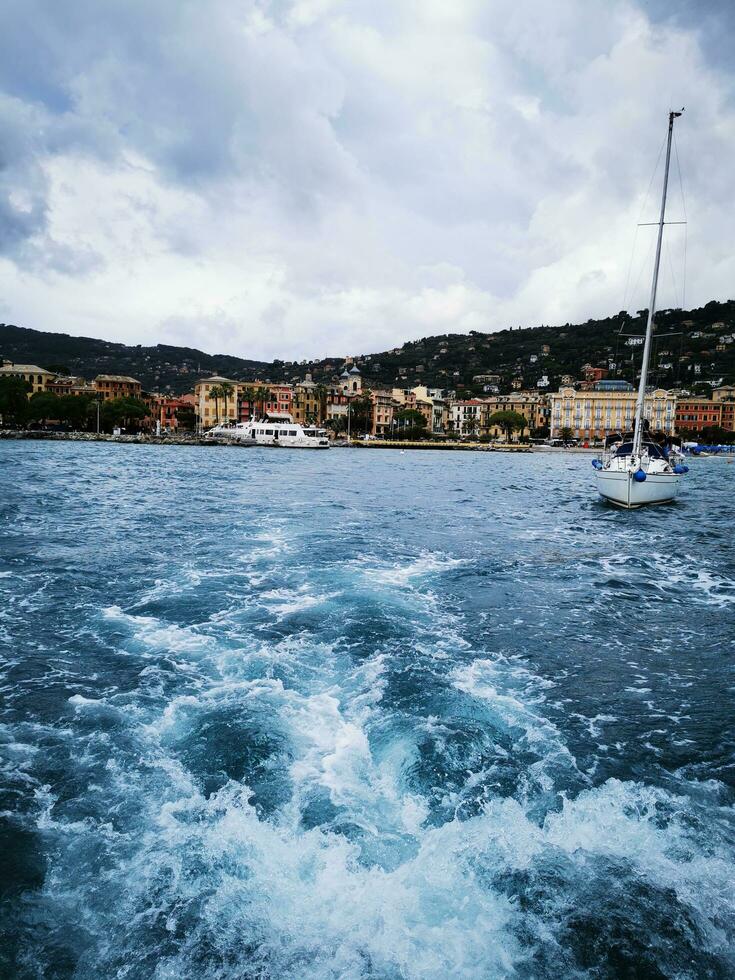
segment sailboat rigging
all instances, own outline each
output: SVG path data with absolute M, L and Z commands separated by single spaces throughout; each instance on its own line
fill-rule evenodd
M 636 401 L 633 433 L 632 437 L 624 438 L 610 449 L 602 458 L 593 460 L 598 490 L 602 497 L 621 508 L 632 509 L 652 504 L 666 503 L 675 499 L 682 476 L 687 472 L 687 467 L 673 457 L 666 448 L 655 443 L 645 430 L 645 400 L 651 357 L 653 331 L 665 217 L 674 120 L 682 115 L 683 110 L 669 113 L 664 177 L 651 290 L 640 377 Z

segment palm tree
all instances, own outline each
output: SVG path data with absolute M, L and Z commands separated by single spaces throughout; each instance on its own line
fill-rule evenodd
M 328 392 L 327 388 L 324 384 L 318 383 L 315 389 L 315 393 L 318 404 L 318 417 L 316 421 L 319 424 L 323 423 L 327 413 L 327 396 Z
M 224 409 L 225 421 L 228 417 L 228 399 L 234 390 L 234 385 L 226 380 L 219 385 L 221 397 L 224 399 Z
M 241 400 L 246 401 L 249 407 L 249 419 L 253 419 L 253 412 L 257 389 L 252 385 L 246 385 L 241 391 Z
M 218 384 L 211 387 L 209 393 L 209 397 L 214 399 L 215 403 L 215 409 L 216 423 L 219 423 L 219 400 L 223 395 L 222 387 Z
M 261 415 L 265 415 L 265 402 L 272 400 L 272 393 L 267 386 L 258 386 L 256 393 L 256 397 L 257 401 L 260 405 L 261 411 Z

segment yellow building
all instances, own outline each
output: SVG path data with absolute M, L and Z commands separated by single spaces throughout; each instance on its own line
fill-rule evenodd
M 46 390 L 47 384 L 55 378 L 56 374 L 36 365 L 28 364 L 15 364 L 9 360 L 4 360 L 0 369 L 0 377 L 5 376 L 19 377 L 28 383 L 31 387 L 29 393 L 29 397 L 33 394 Z
M 194 387 L 195 405 L 195 414 L 197 425 L 202 428 L 207 429 L 219 423 L 227 421 L 234 422 L 238 420 L 239 404 L 239 387 L 237 382 L 220 376 L 212 376 L 196 383 Z M 216 391 L 224 385 L 229 386 L 231 390 L 224 398 L 218 395 Z
M 326 407 L 326 400 L 323 396 L 323 389 L 312 380 L 311 375 L 307 374 L 304 380 L 294 384 L 291 414 L 294 422 L 304 425 L 322 422 Z
M 597 383 L 593 390 L 578 391 L 570 387 L 564 387 L 549 396 L 551 404 L 551 438 L 561 438 L 562 430 L 568 429 L 573 437 L 579 439 L 603 439 L 608 433 L 631 430 L 635 414 L 636 392 L 631 385 L 624 382 L 602 381 Z M 674 394 L 662 389 L 657 389 L 645 395 L 644 414 L 652 430 L 672 434 L 675 430 L 676 398 Z
M 712 400 L 719 402 L 728 402 L 735 401 L 735 385 L 726 385 L 714 389 L 712 395 Z
M 498 425 L 490 426 L 487 421 L 494 413 L 502 411 L 511 411 L 523 416 L 527 422 L 526 429 L 530 434 L 531 430 L 545 427 L 549 425 L 550 410 L 548 396 L 536 392 L 516 391 L 507 395 L 490 396 L 484 399 L 486 406 L 485 418 L 481 430 L 496 438 L 504 435 L 503 429 Z

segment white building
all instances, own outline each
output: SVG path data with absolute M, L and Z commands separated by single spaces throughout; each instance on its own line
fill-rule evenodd
M 449 409 L 449 421 L 451 430 L 461 435 L 479 435 L 487 406 L 484 401 L 477 399 L 471 399 L 452 402 Z

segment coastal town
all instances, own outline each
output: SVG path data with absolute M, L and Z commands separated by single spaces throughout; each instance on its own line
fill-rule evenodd
M 609 377 L 605 368 L 585 363 L 578 377 L 562 375 L 556 392 L 547 391 L 548 377 L 542 376 L 535 390 L 527 390 L 518 378 L 507 382 L 494 372 L 472 376 L 472 383 L 479 392 L 468 398 L 456 390 L 416 384 L 410 387 L 375 387 L 368 384 L 355 360 L 349 357 L 328 382 L 314 382 L 310 373 L 290 382 L 248 381 L 216 375 L 197 380 L 188 394 L 145 392 L 140 381 L 126 375 L 100 374 L 91 380 L 65 375 L 35 364 L 20 364 L 4 358 L 0 367 L 0 416 L 3 428 L 15 427 L 144 432 L 159 434 L 205 433 L 213 427 L 280 415 L 302 425 L 322 425 L 333 438 L 479 442 L 542 442 L 597 445 L 609 434 L 631 428 L 637 396 L 632 382 Z M 682 388 L 649 388 L 644 413 L 651 429 L 664 435 L 724 442 L 735 442 L 735 385 L 714 384 L 706 397 Z

